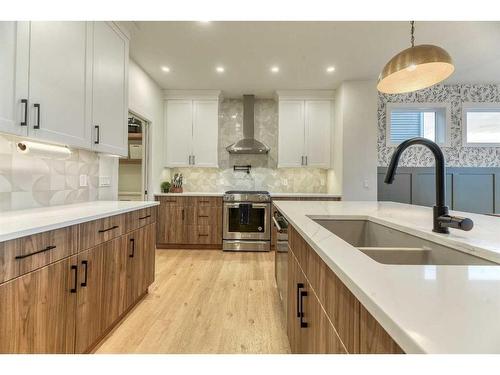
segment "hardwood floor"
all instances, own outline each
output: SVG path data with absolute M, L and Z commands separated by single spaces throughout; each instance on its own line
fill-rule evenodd
M 94 352 L 98 353 L 290 353 L 284 317 L 274 280 L 274 253 L 234 253 L 217 250 L 156 250 L 156 282 L 149 288 L 149 293 L 106 338 Z

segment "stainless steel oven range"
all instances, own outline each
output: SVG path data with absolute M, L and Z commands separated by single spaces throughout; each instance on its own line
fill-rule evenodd
M 269 192 L 265 191 L 227 191 L 223 198 L 224 203 L 223 216 L 223 250 L 228 251 L 269 251 L 271 238 L 270 223 L 271 198 Z

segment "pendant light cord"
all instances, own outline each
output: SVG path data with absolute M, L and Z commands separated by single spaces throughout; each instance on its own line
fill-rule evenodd
M 411 27 L 411 47 L 415 47 L 414 46 L 415 39 L 414 36 L 415 26 L 414 28 L 415 21 L 410 21 Z

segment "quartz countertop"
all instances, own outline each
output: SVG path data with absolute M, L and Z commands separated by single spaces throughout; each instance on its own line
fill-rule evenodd
M 500 325 L 497 320 L 500 315 L 500 266 L 392 265 L 378 263 L 309 218 L 319 217 L 327 219 L 365 219 L 447 246 L 500 263 L 500 218 L 490 216 L 451 211 L 455 215 L 469 217 L 474 221 L 474 228 L 469 232 L 451 229 L 449 234 L 439 234 L 432 232 L 432 208 L 389 202 L 276 201 L 275 205 L 289 222 L 337 275 L 399 345 L 408 353 L 500 353 Z
M 290 193 L 270 192 L 271 197 L 281 197 L 279 198 L 286 197 L 301 197 L 322 198 L 341 198 L 342 196 L 337 194 L 321 193 Z M 224 192 L 185 192 L 181 193 L 158 193 L 154 196 L 180 196 L 178 197 L 187 196 L 205 196 L 222 197 L 224 194 Z
M 29 209 L 0 212 L 0 242 L 47 231 L 115 215 L 158 205 L 158 202 L 150 201 L 94 201 L 90 202 Z

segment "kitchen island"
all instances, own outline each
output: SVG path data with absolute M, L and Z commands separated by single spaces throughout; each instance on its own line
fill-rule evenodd
M 495 262 L 500 262 L 500 219 L 490 216 L 456 212 L 454 214 L 471 218 L 476 226 L 471 232 L 453 231 L 448 235 L 432 233 L 432 208 L 388 202 L 305 202 L 275 201 L 275 206 L 286 219 L 300 240 L 315 253 L 359 302 L 353 315 L 359 321 L 363 321 L 363 315 L 371 315 L 396 344 L 391 345 L 407 353 L 500 353 L 500 329 L 497 320 L 500 310 L 500 267 L 495 265 L 423 265 L 385 264 L 375 261 L 312 219 L 366 220 Z M 361 352 L 358 340 L 363 338 L 363 332 L 355 331 L 352 347 Z M 301 253 L 304 249 L 293 249 L 298 240 L 291 238 L 290 247 L 294 253 Z M 322 277 L 312 272 L 308 278 Z M 323 291 L 315 291 L 321 301 Z M 372 323 L 367 331 L 376 332 Z M 341 346 L 347 350 L 349 345 L 344 342 Z

